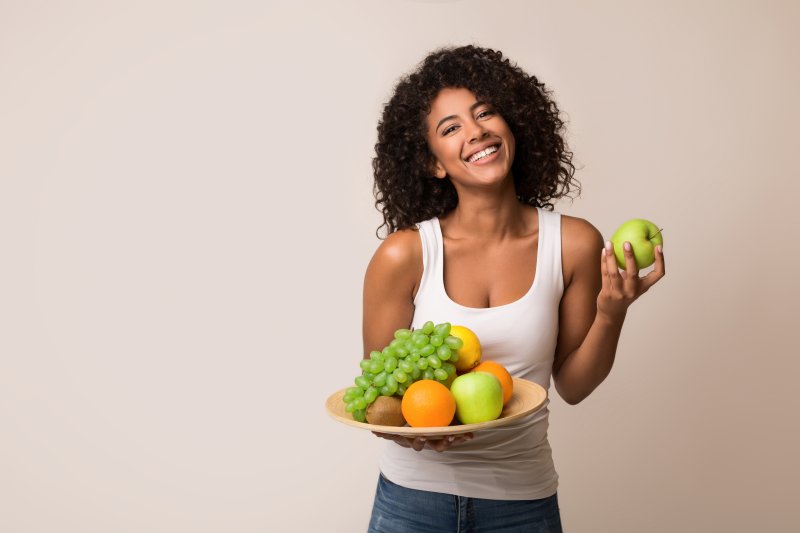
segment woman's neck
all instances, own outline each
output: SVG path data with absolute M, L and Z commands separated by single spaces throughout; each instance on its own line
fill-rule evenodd
M 502 190 L 496 191 L 475 190 L 471 191 L 459 191 L 459 202 L 455 209 L 440 219 L 442 230 L 448 238 L 457 239 L 466 238 L 497 241 L 529 234 L 533 229 L 531 225 L 531 208 L 518 201 L 512 179 Z

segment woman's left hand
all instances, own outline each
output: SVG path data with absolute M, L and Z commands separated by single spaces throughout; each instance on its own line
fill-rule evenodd
M 625 271 L 619 269 L 616 260 L 611 242 L 607 241 L 602 251 L 601 256 L 602 287 L 597 299 L 597 312 L 612 320 L 623 320 L 628 307 L 665 275 L 665 265 L 662 245 L 657 246 L 655 252 L 655 266 L 653 270 L 643 277 L 639 277 L 639 270 L 636 264 L 630 243 L 625 242 L 623 248 L 626 265 Z

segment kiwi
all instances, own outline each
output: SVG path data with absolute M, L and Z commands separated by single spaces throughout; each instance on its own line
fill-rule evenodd
M 401 411 L 401 405 L 402 401 L 400 397 L 392 396 L 379 396 L 366 410 L 366 418 L 367 422 L 374 425 L 395 426 L 404 426 L 406 422 Z

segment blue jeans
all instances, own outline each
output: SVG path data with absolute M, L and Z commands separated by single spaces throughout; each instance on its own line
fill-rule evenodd
M 538 500 L 496 500 L 464 497 L 441 493 L 411 489 L 397 485 L 380 475 L 378 482 L 369 529 L 369 533 L 465 533 L 470 532 L 561 533 L 562 529 L 557 499 L 557 495 Z

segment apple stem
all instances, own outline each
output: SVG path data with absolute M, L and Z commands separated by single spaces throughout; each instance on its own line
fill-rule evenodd
M 649 238 L 651 239 L 659 235 L 663 230 L 663 228 L 661 228 L 652 236 Z

